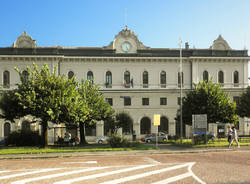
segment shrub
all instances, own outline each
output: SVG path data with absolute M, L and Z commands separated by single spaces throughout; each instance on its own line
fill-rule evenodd
M 8 147 L 8 145 L 19 146 L 37 146 L 42 144 L 42 139 L 38 132 L 28 131 L 20 131 L 16 132 L 13 132 L 6 138 L 5 143 Z
M 108 142 L 109 142 L 110 146 L 113 148 L 121 147 L 125 147 L 129 146 L 129 144 L 127 140 L 124 136 L 120 136 L 117 134 L 113 134 L 110 138 Z

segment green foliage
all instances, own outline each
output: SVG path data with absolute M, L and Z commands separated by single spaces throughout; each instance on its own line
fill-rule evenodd
M 8 145 L 17 146 L 36 146 L 41 145 L 42 141 L 42 139 L 38 132 L 26 131 L 20 131 L 18 132 L 13 132 L 5 139 L 5 143 L 8 147 Z
M 247 90 L 241 95 L 238 106 L 237 107 L 237 114 L 241 117 L 250 117 L 250 87 L 248 86 Z
M 68 126 L 77 126 L 80 124 L 81 141 L 84 140 L 84 131 L 82 127 L 85 124 L 92 125 L 98 121 L 108 119 L 112 116 L 114 112 L 110 106 L 105 100 L 102 93 L 99 92 L 99 87 L 92 82 L 94 81 L 83 80 L 80 85 L 74 77 L 69 79 L 63 75 L 57 75 L 56 68 L 51 72 L 48 65 L 43 65 L 40 70 L 37 65 L 33 63 L 33 68 L 27 67 L 27 75 L 24 75 L 17 67 L 16 70 L 19 75 L 21 82 L 16 90 L 4 92 L 1 97 L 0 106 L 2 113 L 1 117 L 12 121 L 16 118 L 23 117 L 27 115 L 31 115 L 37 119 L 39 119 L 42 126 L 42 134 L 44 141 L 44 146 L 47 145 L 47 136 L 48 122 L 55 123 L 55 124 L 64 123 Z
M 78 109 L 78 115 L 80 126 L 80 136 L 81 144 L 85 144 L 86 143 L 85 139 L 84 130 L 84 124 L 88 126 L 90 126 L 101 120 L 108 120 L 112 118 L 114 112 L 110 105 L 108 104 L 104 98 L 103 94 L 99 91 L 99 86 L 98 86 L 92 82 L 94 81 L 86 80 L 82 80 L 80 86 L 78 90 L 80 94 L 83 105 L 84 103 L 84 108 L 82 108 L 83 106 Z
M 106 132 L 109 132 L 110 135 L 116 132 L 117 132 L 116 124 L 115 117 L 116 116 L 110 116 L 110 117 L 105 119 L 104 123 L 104 127 Z
M 85 104 L 86 105 L 86 109 L 82 109 L 80 110 L 81 116 L 81 118 L 79 122 L 84 123 L 88 122 L 89 123 L 95 123 L 100 120 L 104 120 L 110 117 L 113 113 L 113 111 L 111 107 L 106 101 L 104 98 L 103 93 L 99 92 L 99 86 L 93 83 L 93 81 L 87 80 L 82 80 L 79 88 L 79 92 L 81 96 L 84 105 Z
M 207 114 L 207 117 L 208 123 L 214 123 L 218 122 L 225 123 L 236 123 L 238 119 L 238 117 L 236 114 L 236 107 L 234 103 L 231 103 L 230 99 L 221 89 L 219 84 L 216 84 L 212 82 L 212 80 L 200 82 L 196 85 L 195 84 L 194 90 L 188 93 L 186 97 L 184 97 L 183 104 L 183 122 L 186 124 L 192 124 L 192 114 Z
M 118 113 L 114 116 L 109 116 L 109 117 L 105 119 L 104 123 L 105 125 L 105 129 L 106 129 L 111 131 L 111 134 L 116 133 L 119 128 L 122 128 L 125 133 L 127 134 L 132 133 L 133 129 L 133 121 L 129 114 L 125 112 L 120 112 L 122 113 Z
M 132 133 L 133 129 L 133 121 L 129 114 L 124 112 L 123 112 L 116 114 L 116 128 L 119 129 L 117 128 L 122 128 L 123 130 L 123 132 L 128 133 Z
M 127 147 L 129 144 L 127 140 L 124 136 L 119 136 L 118 134 L 114 134 L 110 137 L 109 142 L 110 146 L 113 148 L 123 147 Z
M 14 122 L 14 118 L 15 119 L 19 117 L 23 114 L 24 114 L 24 109 L 19 105 L 17 96 L 14 94 L 18 91 L 16 89 L 14 90 L 8 90 L 2 91 L 2 93 L 0 97 L 0 104 L 1 114 L 1 118 L 3 118 L 12 122 Z
M 56 69 L 51 73 L 48 65 L 45 65 L 39 70 L 37 65 L 33 64 L 33 70 L 29 67 L 27 67 L 28 75 L 28 79 L 24 80 L 23 74 L 17 69 L 21 80 L 21 84 L 18 84 L 18 90 L 16 93 L 20 105 L 30 114 L 36 117 L 41 118 L 44 122 L 50 121 L 54 123 L 63 123 L 75 118 L 75 110 L 78 103 L 79 103 L 80 97 L 77 92 L 78 85 L 74 78 L 70 79 L 65 78 L 65 76 L 57 76 Z
M 29 114 L 37 118 L 41 119 L 42 130 L 42 134 L 44 141 L 44 146 L 47 145 L 47 135 L 48 121 L 55 123 L 64 123 L 71 122 L 76 123 L 78 120 L 77 110 L 79 109 L 79 106 L 83 106 L 80 95 L 77 90 L 78 84 L 73 76 L 72 80 L 67 78 L 63 75 L 59 77 L 56 72 L 56 67 L 51 73 L 48 65 L 43 65 L 40 71 L 36 64 L 33 64 L 33 69 L 27 67 L 27 74 L 26 78 L 21 71 L 17 67 L 16 70 L 19 74 L 21 82 L 18 86 L 15 96 L 17 97 L 18 103 L 22 108 L 23 114 L 17 114 L 21 117 Z

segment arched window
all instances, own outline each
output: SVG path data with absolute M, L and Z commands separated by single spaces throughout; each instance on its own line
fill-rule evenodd
M 30 122 L 27 121 L 23 121 L 22 124 L 22 129 L 21 127 L 22 131 L 31 131 Z
M 223 71 L 219 71 L 218 76 L 218 81 L 221 85 L 222 87 L 224 84 L 224 75 Z
M 6 70 L 5 72 L 4 70 L 3 77 L 3 87 L 8 88 L 10 87 L 10 72 Z
M 130 72 L 129 71 L 125 71 L 124 74 L 124 87 L 125 87 L 129 88 L 130 86 Z
M 93 73 L 92 71 L 88 71 L 87 76 L 87 80 L 93 80 L 93 76 L 94 78 Z
M 74 74 L 74 72 L 73 71 L 69 71 L 68 74 L 68 79 L 69 79 L 73 78 Z
M 29 75 L 27 71 L 25 69 L 22 73 L 24 82 L 27 82 L 28 80 Z
M 112 86 L 112 73 L 109 71 L 107 71 L 106 74 L 106 86 L 107 88 L 111 88 Z
M 234 71 L 234 86 L 237 87 L 239 86 L 239 75 L 238 71 Z
M 160 83 L 162 88 L 165 88 L 166 86 L 166 72 L 165 71 L 161 71 L 160 76 Z
M 178 72 L 178 87 L 180 87 L 181 86 L 181 83 L 182 83 L 182 88 L 184 85 L 183 85 L 184 84 L 183 81 L 184 81 L 184 75 L 182 71 L 182 76 L 180 75 L 180 72 Z M 182 80 L 181 79 L 182 78 Z M 182 82 L 181 82 L 182 81 Z
M 143 73 L 143 88 L 148 88 L 148 73 L 149 72 L 145 71 Z
M 11 129 L 11 127 L 10 122 L 9 124 L 8 122 L 4 124 L 4 137 L 5 137 L 9 136 Z
M 203 81 L 208 81 L 209 80 L 209 76 L 207 71 L 205 70 L 203 73 Z
M 143 134 L 150 134 L 151 132 L 151 122 L 149 118 L 147 117 L 143 117 L 140 122 L 140 133 Z
M 163 116 L 163 117 L 160 118 L 160 126 L 158 126 L 158 132 L 163 132 L 169 134 L 169 122 L 167 118 Z

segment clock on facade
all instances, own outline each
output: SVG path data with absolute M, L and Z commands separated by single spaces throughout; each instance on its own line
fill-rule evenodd
M 131 47 L 131 44 L 130 43 L 126 41 L 126 43 L 125 41 L 122 45 L 122 49 L 125 53 L 126 52 L 130 51 Z

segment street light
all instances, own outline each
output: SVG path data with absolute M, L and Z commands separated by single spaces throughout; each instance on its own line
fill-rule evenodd
M 180 51 L 180 142 L 182 145 L 183 135 L 183 130 L 182 126 L 183 128 L 182 115 L 182 83 L 183 85 L 182 80 L 183 80 L 182 77 L 183 79 L 182 72 L 182 41 L 180 37 L 179 41 Z

